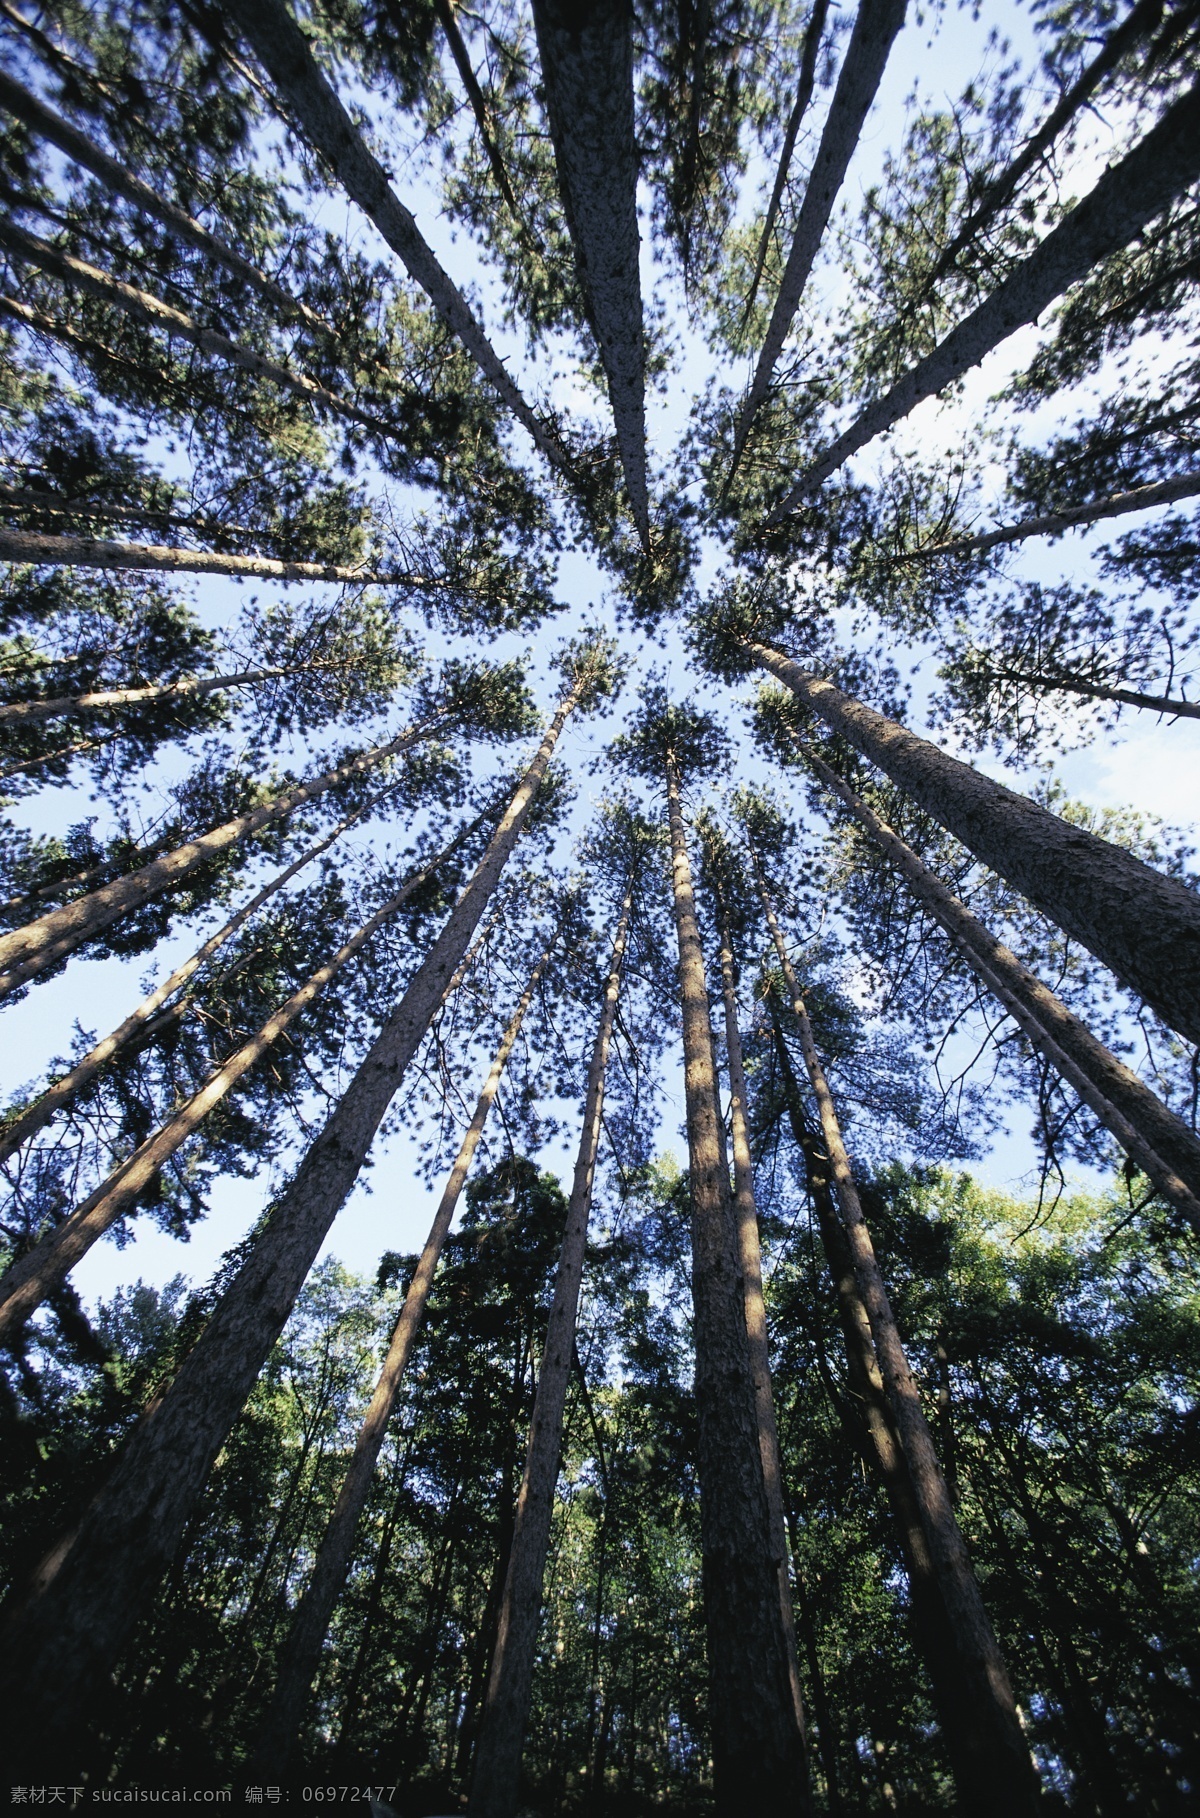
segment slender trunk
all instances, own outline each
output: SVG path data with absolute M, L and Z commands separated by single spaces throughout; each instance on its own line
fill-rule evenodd
M 576 1321 L 603 1110 L 605 1078 L 635 887 L 629 880 L 617 925 L 588 1076 L 584 1115 L 537 1389 L 489 1680 L 475 1756 L 469 1810 L 478 1818 L 512 1818 L 517 1808 L 522 1747 L 530 1700 L 546 1558 L 561 1451 L 566 1394 L 575 1352 Z
M 1014 682 L 1044 693 L 1063 691 L 1077 694 L 1085 698 L 1131 706 L 1174 718 L 1200 718 L 1200 704 L 1183 698 L 1154 695 L 1063 675 L 1042 676 L 1007 669 L 995 672 L 989 679 L 1000 682 Z
M 1149 30 L 1160 24 L 1164 10 L 1163 0 L 1139 0 L 1124 20 L 1108 34 L 1097 54 L 1065 92 L 1038 129 L 1005 168 L 985 188 L 958 231 L 937 260 L 921 291 L 927 297 L 942 276 L 954 267 L 959 256 L 1007 204 L 1026 175 L 1035 167 L 1071 120 L 1083 109 L 1102 81 Z
M 386 441 L 403 442 L 403 436 L 394 428 L 318 383 L 194 320 L 184 312 L 29 233 L 7 220 L 0 219 L 0 245 L 24 262 L 42 270 L 70 288 L 94 298 L 138 322 L 184 340 L 201 351 L 224 360 L 235 367 L 295 393 L 367 429 Z
M 743 315 L 741 327 L 744 333 L 755 302 L 788 175 L 799 129 L 810 102 L 815 81 L 816 62 L 828 11 L 829 0 L 814 0 L 806 30 L 796 97 L 787 123 Z
M 362 774 L 386 758 L 430 737 L 445 726 L 450 715 L 444 707 L 387 743 L 342 764 L 181 845 L 144 866 L 54 910 L 0 938 L 0 997 L 7 995 L 158 894 L 175 887 L 198 868 L 332 788 Z
M 535 966 L 500 1043 L 446 1183 L 432 1225 L 409 1287 L 306 1589 L 297 1608 L 282 1652 L 273 1697 L 255 1746 L 249 1774 L 266 1778 L 286 1772 L 330 1620 L 345 1582 L 357 1530 L 373 1479 L 375 1468 L 407 1364 L 421 1327 L 439 1260 L 467 1176 L 504 1071 L 558 934 L 557 929 Z
M 731 932 L 728 911 L 718 891 L 721 925 L 720 960 L 730 1101 L 731 1141 L 734 1177 L 733 1211 L 741 1266 L 760 1448 L 779 1591 L 780 1606 L 788 1652 L 788 1668 L 797 1723 L 802 1734 L 806 1725 L 797 1656 L 779 1443 L 772 1388 L 769 1340 L 763 1290 L 762 1263 L 748 1122 L 748 1099 L 740 1034 Z
M 837 1737 L 824 1674 L 820 1662 L 817 1633 L 812 1619 L 802 1578 L 797 1571 L 795 1606 L 812 1688 L 813 1713 L 817 1723 L 817 1747 L 825 1782 L 825 1793 L 831 1818 L 841 1818 L 845 1808 L 841 1797 L 837 1761 Z M 794 1516 L 788 1511 L 788 1530 L 794 1552 L 796 1544 Z
M 897 555 L 891 559 L 896 565 L 943 556 L 956 556 L 981 552 L 1000 545 L 1016 543 L 1033 536 L 1055 535 L 1069 528 L 1139 511 L 1200 493 L 1200 472 L 1190 472 L 1113 494 L 1099 500 L 1053 512 L 1040 514 L 991 531 L 927 545 Z M 1137 697 L 1132 704 L 1149 705 L 1149 697 Z
M 139 524 L 156 523 L 172 529 L 182 529 L 214 537 L 257 537 L 270 527 L 230 523 L 198 514 L 183 514 L 146 506 L 140 509 L 118 506 L 104 500 L 86 496 L 76 498 L 35 487 L 26 487 L 0 482 L 0 504 L 33 510 L 46 516 L 95 518 L 110 522 Z M 15 470 L 38 477 L 37 470 L 23 469 L 14 464 Z
M 1108 1050 L 1072 1012 L 981 923 L 806 742 L 799 742 L 805 761 L 845 805 L 901 873 L 915 897 L 943 929 L 975 973 L 1006 1008 L 1032 1042 L 1080 1095 L 1147 1175 L 1196 1228 L 1200 1229 L 1200 1138 L 1157 1097 L 1136 1074 Z
M 23 725 L 90 711 L 199 697 L 212 693 L 304 673 L 350 666 L 343 661 L 309 659 L 302 663 L 214 676 L 185 676 L 169 683 L 96 691 L 76 696 L 26 700 L 0 704 L 0 725 L 15 722 Z
M 563 726 L 591 683 L 590 671 L 578 672 L 455 909 L 322 1130 L 273 1207 L 268 1221 L 170 1388 L 130 1437 L 107 1483 L 72 1536 L 52 1550 L 10 1623 L 9 1661 L 22 1663 L 12 1682 L 9 1709 L 28 1712 L 17 1734 L 40 1739 L 40 1755 L 66 1763 L 81 1746 L 95 1701 L 134 1622 L 168 1564 L 214 1460 L 283 1327 L 326 1234 L 353 1185 L 379 1126 L 438 1008 L 448 980 L 465 952 L 527 820 Z
M 845 1352 L 850 1406 L 855 1413 L 850 1437 L 887 1496 L 908 1581 L 915 1642 L 927 1669 L 944 1741 L 964 1813 L 988 1811 L 993 1762 L 986 1729 L 967 1688 L 908 1466 L 898 1438 L 876 1354 L 867 1310 L 858 1287 L 848 1242 L 833 1203 L 830 1163 L 805 1119 L 796 1078 L 773 1001 L 773 1035 L 793 1137 L 802 1155 L 821 1242 L 835 1292 Z
M 832 1097 L 815 1044 L 804 1001 L 759 866 L 754 858 L 763 909 L 783 971 L 820 1120 L 823 1142 L 859 1291 L 868 1314 L 875 1351 L 955 1641 L 967 1693 L 976 1711 L 990 1755 L 989 1776 L 978 1811 L 1006 1818 L 1036 1811 L 1040 1796 L 1036 1773 L 1020 1724 L 1005 1662 L 985 1609 L 932 1442 L 917 1388 L 906 1358 L 862 1210 Z
M 64 1108 L 114 1056 L 120 1053 L 157 1026 L 156 1012 L 212 955 L 225 945 L 256 911 L 299 872 L 331 846 L 358 818 L 372 810 L 391 790 L 391 786 L 354 811 L 268 883 L 157 987 L 115 1030 L 101 1040 L 69 1072 L 46 1089 L 38 1098 L 0 1127 L 0 1163 L 7 1159 Z M 439 867 L 476 831 L 486 817 L 486 812 L 469 823 L 440 852 L 432 863 Z
M 751 385 L 737 423 L 729 479 L 735 474 L 753 422 L 768 394 L 772 374 L 790 328 L 871 105 L 876 97 L 894 40 L 904 22 L 907 0 L 859 0 L 858 12 L 815 160 L 810 175 L 783 277 Z
M 628 0 L 593 0 L 583 9 L 569 0 L 532 0 L 549 124 L 554 146 L 558 181 L 588 313 L 604 365 L 624 476 L 639 537 L 648 554 L 650 545 L 645 443 L 643 315 L 639 273 L 639 237 L 636 204 L 638 161 L 634 122 L 632 8 Z
M 1075 938 L 1189 1040 L 1200 1040 L 1200 899 L 1181 882 L 1158 873 L 1129 852 L 1062 818 L 979 772 L 768 647 L 746 641 L 747 652 L 912 797 L 977 858 L 1007 880 L 1064 931 Z
M 487 159 L 498 187 L 519 233 L 526 235 L 525 224 L 494 134 L 490 110 L 472 65 L 469 53 L 455 18 L 454 0 L 435 0 L 437 14 L 470 105 Z M 396 0 L 388 0 L 389 9 L 399 14 L 401 10 Z
M 435 308 L 551 464 L 565 475 L 571 476 L 571 458 L 525 400 L 466 301 L 419 232 L 413 216 L 394 193 L 384 171 L 317 64 L 307 40 L 283 0 L 226 0 L 225 11 L 242 31 L 299 122 L 312 148 L 323 158 L 345 190 L 403 262 L 411 278 L 425 290 Z
M 141 393 L 156 390 L 175 400 L 182 409 L 193 411 L 197 408 L 195 389 L 175 375 L 169 367 L 151 367 L 82 332 L 70 323 L 51 316 L 12 296 L 0 294 L 0 317 L 8 317 L 35 334 L 66 346 L 86 362 L 109 368 L 136 385 Z M 232 422 L 245 423 L 261 433 L 263 427 L 260 416 L 243 404 L 223 398 L 221 408 Z M 201 408 L 212 408 L 211 398 L 201 404 Z M 0 0 L 0 13 L 5 1 Z
M 733 1229 L 728 1176 L 721 1156 L 720 1119 L 704 961 L 696 917 L 677 763 L 668 755 L 667 776 L 675 923 L 678 940 L 692 1223 L 695 1384 L 700 1466 L 702 1567 L 708 1653 L 715 1796 L 718 1813 L 734 1818 L 748 1811 L 797 1813 L 808 1809 L 803 1737 L 796 1721 L 762 1465 L 740 1266 Z
M 239 578 L 363 585 L 394 585 L 436 589 L 438 585 L 417 574 L 380 571 L 322 563 L 283 560 L 257 555 L 225 554 L 170 546 L 110 541 L 75 535 L 57 535 L 0 526 L 0 560 L 31 565 L 57 565 L 119 570 L 226 575 Z
M 1022 326 L 1035 322 L 1042 311 L 1108 256 L 1124 248 L 1148 222 L 1172 204 L 1200 175 L 1200 84 L 1183 94 L 1125 158 L 1108 168 L 1093 189 L 969 316 L 959 323 L 943 341 L 864 412 L 811 465 L 766 522 L 774 527 L 867 443 L 908 415 L 921 401 L 943 391 Z
M 417 873 L 247 1039 L 207 1079 L 188 1101 L 32 1249 L 12 1264 L 0 1281 L 0 1342 L 14 1333 L 102 1236 L 133 1207 L 141 1194 L 241 1078 L 260 1060 L 340 972 L 436 871 L 436 862 Z
M 7 73 L 0 71 L 0 104 L 67 155 L 75 164 L 96 176 L 114 193 L 122 196 L 167 227 L 180 240 L 198 250 L 245 283 L 283 313 L 336 340 L 337 329 L 229 245 L 91 141 L 79 129 L 59 115 Z
M 36 756 L 15 761 L 0 768 L 0 782 L 14 776 L 27 773 L 45 764 L 85 754 L 112 744 L 121 736 L 120 732 L 115 732 L 99 737 L 83 737 L 67 745 L 44 752 Z

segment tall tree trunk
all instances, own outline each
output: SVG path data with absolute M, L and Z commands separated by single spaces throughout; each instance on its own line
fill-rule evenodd
M 533 11 L 560 192 L 574 248 L 584 298 L 605 369 L 621 460 L 638 535 L 648 554 L 650 546 L 645 445 L 643 318 L 639 270 L 639 237 L 636 204 L 638 164 L 634 120 L 632 14 L 631 0 L 591 0 L 583 7 L 570 0 L 533 0 Z
M 191 1098 L 61 1222 L 12 1264 L 0 1280 L 0 1342 L 11 1336 L 106 1232 L 134 1206 L 141 1193 L 237 1083 L 258 1062 L 366 944 L 437 871 L 441 856 L 414 876 L 333 955 L 212 1073 Z
M 0 1128 L 0 1162 L 5 1160 L 41 1129 L 83 1089 L 108 1062 L 157 1025 L 157 1012 L 262 906 L 304 868 L 330 847 L 354 822 L 373 809 L 397 786 L 391 784 L 349 815 L 261 889 L 244 906 L 168 976 L 120 1025 L 98 1043 L 70 1070 Z M 441 850 L 434 863 L 441 866 L 486 820 L 486 812 L 469 823 Z
M 545 252 L 528 230 L 515 195 L 494 134 L 491 112 L 472 65 L 470 55 L 455 18 L 454 0 L 435 0 L 437 14 L 473 113 L 488 163 L 518 232 L 536 251 Z M 403 17 L 399 0 L 385 0 L 390 12 Z
M 798 1085 L 772 998 L 773 1041 L 784 1086 L 784 1096 L 794 1140 L 801 1153 L 821 1241 L 835 1292 L 846 1357 L 849 1403 L 854 1415 L 852 1439 L 887 1496 L 909 1584 L 915 1642 L 927 1671 L 963 1813 L 987 1812 L 991 1795 L 992 1763 L 987 1731 L 966 1683 L 908 1466 L 900 1444 L 879 1366 L 866 1307 L 859 1291 L 849 1246 L 832 1198 L 830 1162 L 805 1118 Z
M 1200 84 L 1183 94 L 1126 157 L 1108 168 L 1093 189 L 972 313 L 956 326 L 944 340 L 851 424 L 809 467 L 766 522 L 772 527 L 808 498 L 859 449 L 909 414 L 920 402 L 943 391 L 1022 326 L 1035 322 L 1044 309 L 1109 255 L 1123 249 L 1147 223 L 1173 203 L 1200 176 Z
M 957 232 L 937 260 L 922 288 L 922 297 L 928 296 L 942 276 L 954 267 L 959 256 L 1010 201 L 1024 177 L 1034 168 L 1065 128 L 1087 104 L 1097 87 L 1139 41 L 1162 21 L 1165 0 L 1139 0 L 1124 20 L 1108 34 L 1094 58 L 1086 65 L 1021 150 L 986 187 Z
M 728 1173 L 722 1162 L 719 1109 L 704 961 L 696 916 L 677 765 L 672 754 L 666 762 L 674 908 L 678 941 L 692 1222 L 695 1388 L 699 1444 L 702 1559 L 717 1813 L 733 1818 L 750 1811 L 790 1814 L 808 1810 L 804 1746 L 793 1699 L 763 1472 L 740 1267 L 732 1221 Z
M 799 129 L 811 100 L 815 79 L 816 63 L 828 11 L 829 0 L 814 0 L 806 29 L 796 97 L 786 125 L 775 176 L 757 252 L 754 269 L 744 308 L 741 327 L 743 333 L 752 313 L 789 172 Z
M 283 560 L 257 555 L 226 554 L 171 546 L 111 541 L 75 535 L 57 535 L 0 526 L 0 560 L 22 564 L 76 566 L 100 569 L 225 575 L 238 578 L 362 585 L 391 585 L 438 590 L 439 584 L 418 574 L 377 571 L 339 565 Z
M 797 1656 L 780 1454 L 771 1378 L 769 1341 L 763 1290 L 762 1263 L 748 1120 L 748 1099 L 739 1026 L 732 937 L 728 912 L 718 887 L 717 895 L 721 921 L 720 959 L 730 1103 L 731 1142 L 734 1178 L 733 1210 L 741 1268 L 759 1438 L 783 1625 L 787 1644 L 789 1675 L 797 1723 L 803 1734 L 805 1726 L 803 1700 Z
M 1037 515 L 991 531 L 927 545 L 890 558 L 895 565 L 926 560 L 940 556 L 956 556 L 982 552 L 1000 545 L 1015 543 L 1037 535 L 1055 535 L 1071 527 L 1139 511 L 1200 493 L 1200 471 L 1180 474 L 1061 511 Z M 1149 702 L 1138 698 L 1132 704 L 1143 705 Z
M 1088 699 L 1130 706 L 1173 718 L 1200 718 L 1200 703 L 1177 697 L 1159 696 L 1108 685 L 1062 674 L 1040 675 L 1005 669 L 995 672 L 986 679 L 996 682 L 1012 682 L 1027 686 L 1042 693 L 1069 692 Z
M 297 1608 L 281 1654 L 275 1690 L 255 1746 L 249 1776 L 267 1778 L 286 1771 L 335 1604 L 342 1591 L 352 1555 L 355 1536 L 405 1369 L 421 1327 L 438 1262 L 467 1176 L 504 1071 L 558 934 L 557 930 L 537 962 L 501 1040 L 445 1186 L 432 1225 L 409 1287 L 306 1589 Z
M 819 147 L 812 168 L 778 294 L 750 388 L 737 423 L 729 479 L 736 473 L 752 424 L 768 393 L 772 373 L 794 318 L 844 178 L 884 72 L 892 44 L 903 23 L 908 0 L 860 0 L 857 15 Z
M 745 650 L 866 758 L 878 766 L 982 862 L 998 873 L 1147 1001 L 1167 1023 L 1192 1040 L 1200 1040 L 1200 899 L 1181 882 L 1162 875 L 1127 851 L 1065 820 L 953 757 L 774 650 L 747 640 Z
M 518 1802 L 522 1746 L 530 1702 L 545 1565 L 561 1451 L 566 1394 L 575 1352 L 575 1334 L 595 1171 L 601 1132 L 606 1071 L 635 887 L 631 877 L 622 901 L 589 1069 L 582 1127 L 541 1365 L 488 1686 L 474 1761 L 469 1811 L 477 1818 L 513 1818 Z
M 525 824 L 564 724 L 592 683 L 592 669 L 580 666 L 500 823 L 449 919 L 325 1125 L 277 1201 L 257 1241 L 168 1391 L 130 1436 L 110 1477 L 73 1536 L 52 1549 L 9 1623 L 10 1711 L 24 1713 L 17 1735 L 39 1739 L 39 1755 L 66 1764 L 81 1748 L 95 1702 L 137 1616 L 167 1567 L 212 1464 L 286 1321 L 333 1220 L 353 1186 L 377 1129 L 435 1014 Z
M 189 675 L 168 683 L 95 691 L 75 696 L 25 700 L 0 704 L 0 726 L 14 722 L 24 725 L 91 711 L 201 697 L 213 693 L 304 673 L 351 667 L 347 660 L 311 660 L 280 667 L 248 670 L 228 675 L 201 676 Z
M 785 979 L 818 1112 L 826 1155 L 860 1294 L 868 1314 L 875 1351 L 911 1481 L 965 1681 L 990 1758 L 987 1785 L 978 1789 L 987 1801 L 976 1810 L 1003 1818 L 1035 1813 L 1040 1802 L 1037 1776 L 1021 1726 L 1003 1656 L 986 1612 L 950 1499 L 864 1218 L 828 1083 L 815 1044 L 806 1008 L 758 863 L 751 848 L 764 912 Z
M 179 337 L 201 351 L 221 359 L 239 369 L 295 393 L 367 429 L 384 440 L 404 444 L 405 438 L 400 431 L 311 379 L 231 339 L 218 330 L 202 325 L 184 312 L 33 235 L 6 220 L 0 219 L 0 244 L 21 261 L 43 271 L 68 286 L 145 325 Z
M 244 34 L 303 129 L 310 144 L 430 298 L 437 311 L 547 459 L 564 475 L 572 476 L 570 456 L 526 402 L 467 303 L 421 235 L 413 216 L 394 193 L 385 173 L 316 62 L 306 38 L 282 0 L 223 0 L 224 9 Z
M 7 995 L 65 957 L 106 928 L 163 891 L 174 888 L 201 865 L 217 857 L 332 788 L 368 771 L 375 765 L 444 729 L 450 716 L 445 707 L 384 744 L 343 763 L 180 846 L 132 872 L 37 918 L 19 929 L 0 936 L 0 997 Z
M 1059 1073 L 1075 1089 L 1147 1175 L 1196 1228 L 1200 1228 L 1200 1138 L 1157 1097 L 1135 1073 L 1110 1052 L 1070 1010 L 982 924 L 805 741 L 797 741 L 806 762 L 855 817 L 900 872 L 915 897 L 944 930 L 967 963 Z
M 0 105 L 66 154 L 74 163 L 98 177 L 112 192 L 122 196 L 167 227 L 179 239 L 199 251 L 238 278 L 288 317 L 295 317 L 337 342 L 337 329 L 238 252 L 99 147 L 6 72 L 0 71 Z

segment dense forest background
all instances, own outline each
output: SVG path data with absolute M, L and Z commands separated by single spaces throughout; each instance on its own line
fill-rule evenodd
M 149 1787 L 292 1805 L 337 1797 L 419 1814 L 1185 1814 L 1199 1785 L 1200 908 L 1195 851 L 1200 4 L 1187 0 L 1037 0 L 1022 9 L 880 0 L 544 0 L 470 8 L 448 0 L 0 0 L 0 989 L 8 1030 L 0 1137 L 0 1434 L 4 1753 L 15 1803 Z

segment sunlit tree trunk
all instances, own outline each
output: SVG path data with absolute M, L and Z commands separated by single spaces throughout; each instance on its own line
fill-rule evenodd
M 249 1771 L 252 1778 L 282 1774 L 286 1770 L 334 1607 L 345 1583 L 358 1526 L 373 1480 L 375 1467 L 412 1349 L 420 1332 L 438 1263 L 469 1171 L 506 1066 L 550 955 L 554 936 L 533 969 L 496 1052 L 436 1210 L 435 1217 L 412 1278 L 311 1575 L 282 1650 L 274 1694 L 256 1744 Z
M 755 417 L 768 393 L 772 374 L 794 318 L 844 178 L 884 72 L 892 44 L 903 23 L 908 0 L 860 0 L 855 22 L 822 136 L 809 178 L 778 294 L 750 389 L 738 420 L 730 473 L 735 472 Z
M 704 1589 L 716 1808 L 729 1818 L 751 1811 L 797 1813 L 808 1809 L 804 1747 L 793 1696 L 763 1474 L 741 1271 L 720 1134 L 720 1118 L 704 961 L 696 917 L 677 764 L 669 756 L 667 774 L 674 910 L 678 943 L 692 1217 L 692 1267 Z
M 522 1746 L 530 1701 L 545 1568 L 562 1443 L 566 1396 L 575 1350 L 575 1335 L 595 1171 L 601 1133 L 606 1071 L 635 888 L 631 879 L 621 907 L 589 1067 L 583 1121 L 540 1371 L 490 1674 L 475 1755 L 470 1802 L 472 1818 L 513 1818 L 518 1802 Z
M 769 1341 L 763 1287 L 762 1262 L 748 1121 L 748 1098 L 739 1025 L 733 949 L 728 915 L 721 903 L 720 957 L 726 1050 L 730 1097 L 730 1133 L 734 1178 L 733 1211 L 739 1251 L 761 1455 L 779 1590 L 780 1607 L 788 1651 L 788 1667 L 797 1722 L 803 1732 L 805 1720 L 796 1646 L 782 1475 L 771 1376 Z
M 35 566 L 69 566 L 121 571 L 210 574 L 238 578 L 354 585 L 395 585 L 439 592 L 439 584 L 419 574 L 279 559 L 261 556 L 198 551 L 182 547 L 105 540 L 76 535 L 59 535 L 0 526 L 0 560 Z
M 436 871 L 442 860 L 442 855 L 414 875 L 245 1041 L 215 1070 L 189 1100 L 32 1249 L 14 1261 L 0 1281 L 0 1340 L 9 1338 L 106 1232 L 135 1205 L 138 1198 L 170 1159 L 202 1125 L 206 1117 L 319 996 L 331 981 Z
M 158 1025 L 159 1009 L 272 897 L 300 871 L 327 850 L 362 815 L 370 812 L 397 785 L 392 785 L 356 809 L 270 881 L 183 962 L 120 1023 L 63 1076 L 0 1127 L 0 1161 L 6 1160 L 73 1100 L 110 1060 L 114 1060 Z M 435 862 L 442 865 L 481 825 L 487 814 L 476 817 L 442 849 Z
M 395 428 L 305 376 L 234 341 L 221 332 L 201 324 L 178 309 L 23 230 L 10 221 L 0 220 L 0 247 L 65 284 L 150 327 L 160 329 L 233 366 L 276 385 L 365 428 L 386 441 L 402 442 L 404 438 Z
M 638 153 L 635 137 L 631 0 L 591 0 L 583 7 L 572 0 L 532 0 L 547 111 L 555 152 L 559 188 L 576 256 L 581 285 L 606 374 L 621 461 L 634 518 L 643 547 L 650 549 L 645 444 L 643 317 L 639 270 L 639 239 L 636 200 Z
M 527 403 L 468 304 L 421 235 L 413 217 L 394 192 L 383 169 L 315 61 L 304 34 L 282 0 L 227 0 L 226 11 L 243 31 L 315 150 L 331 167 L 339 182 L 401 259 L 410 276 L 424 289 L 434 306 L 541 451 L 560 472 L 571 474 L 570 456 Z
M 1039 1801 L 1037 1777 L 1018 1716 L 1004 1658 L 986 1612 L 951 1502 L 864 1218 L 830 1089 L 816 1048 L 806 1007 L 760 870 L 757 874 L 763 909 L 785 979 L 818 1112 L 825 1152 L 860 1295 L 868 1314 L 875 1351 L 908 1470 L 970 1698 L 977 1711 L 990 1759 L 987 1804 L 978 1809 L 1001 1818 L 1036 1812 Z
M 1196 1227 L 1200 1229 L 1200 1138 L 1157 1097 L 1136 1074 L 1107 1049 L 1063 1003 L 989 931 L 806 742 L 798 742 L 806 762 L 847 807 L 900 872 L 913 894 L 946 932 L 967 963 L 1066 1081 L 1076 1090 L 1147 1175 Z
M 1021 327 L 1037 320 L 1041 312 L 1109 255 L 1126 246 L 1149 221 L 1172 204 L 1200 176 L 1200 84 L 1187 91 L 1125 157 L 1107 169 L 1091 191 L 973 312 L 955 327 L 948 336 L 877 401 L 869 405 L 840 437 L 817 457 L 767 521 L 773 525 L 809 497 L 858 450 L 908 415 L 920 402 L 943 391 Z
M 298 674 L 351 667 L 345 660 L 311 660 L 289 666 L 250 670 L 226 675 L 186 676 L 169 683 L 95 691 L 75 696 L 17 701 L 0 704 L 0 726 L 15 723 L 22 725 L 88 712 L 201 697 L 216 692 L 253 685 Z
M 336 329 L 264 272 L 147 183 L 89 140 L 76 126 L 59 115 L 7 73 L 0 70 L 0 101 L 8 112 L 25 121 L 36 133 L 52 142 L 74 162 L 97 177 L 115 194 L 121 195 L 168 228 L 182 242 L 195 248 L 236 276 L 286 316 L 293 316 L 336 340 Z
M 174 1382 L 131 1435 L 108 1481 L 76 1529 L 44 1561 L 6 1627 L 9 1711 L 22 1713 L 17 1736 L 40 1738 L 39 1759 L 77 1760 L 95 1702 L 138 1615 L 170 1561 L 209 1471 L 287 1318 L 323 1241 L 357 1176 L 380 1123 L 424 1036 L 525 825 L 562 728 L 592 683 L 592 670 L 578 670 L 538 749 L 451 916 L 364 1059 L 339 1103 L 274 1206 L 257 1240 Z
M 7 934 L 0 935 L 0 997 L 7 995 L 155 896 L 176 886 L 203 864 L 215 858 L 334 787 L 368 771 L 371 767 L 427 738 L 445 726 L 450 715 L 444 709 L 385 743 L 273 798 L 157 858 L 141 868 L 68 903 Z
M 915 1640 L 927 1670 L 963 1812 L 987 1811 L 992 1777 L 991 1753 L 986 1732 L 966 1685 L 905 1456 L 901 1447 L 878 1363 L 867 1310 L 859 1290 L 848 1243 L 833 1200 L 829 1160 L 804 1117 L 798 1085 L 773 1001 L 771 1005 L 773 1036 L 793 1138 L 802 1155 L 821 1242 L 835 1292 L 847 1364 L 847 1383 L 855 1443 L 887 1495 L 908 1580 Z
M 1041 514 L 990 531 L 925 545 L 890 558 L 896 566 L 928 559 L 974 554 L 1041 535 L 1054 536 L 1072 527 L 1132 513 L 1200 494 L 1200 473 L 1192 472 L 1112 494 L 1098 500 L 1054 512 Z M 1197 713 L 1196 705 L 1188 703 L 1164 710 Z M 1130 704 L 1152 706 L 1153 697 L 1133 697 Z M 1124 695 L 1106 695 L 1102 698 L 1131 699 Z
M 1154 1007 L 1167 1024 L 1193 1040 L 1200 1040 L 1200 899 L 1180 881 L 1162 875 L 1125 850 L 1064 819 L 972 768 L 769 647 L 746 641 L 747 651 L 858 751 L 887 774 L 973 854 L 1011 884 Z

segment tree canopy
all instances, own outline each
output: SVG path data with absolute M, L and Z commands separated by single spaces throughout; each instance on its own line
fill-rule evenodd
M 14 1803 L 185 1787 L 254 1804 L 352 1798 L 394 1814 L 845 1818 L 1190 1812 L 1200 1787 L 1197 1376 L 1200 1365 L 1200 879 L 1181 779 L 1195 772 L 1200 568 L 1200 4 L 1195 0 L 938 1 L 666 0 L 0 0 L 0 1009 L 12 1034 L 0 1121 L 1 1684 Z

